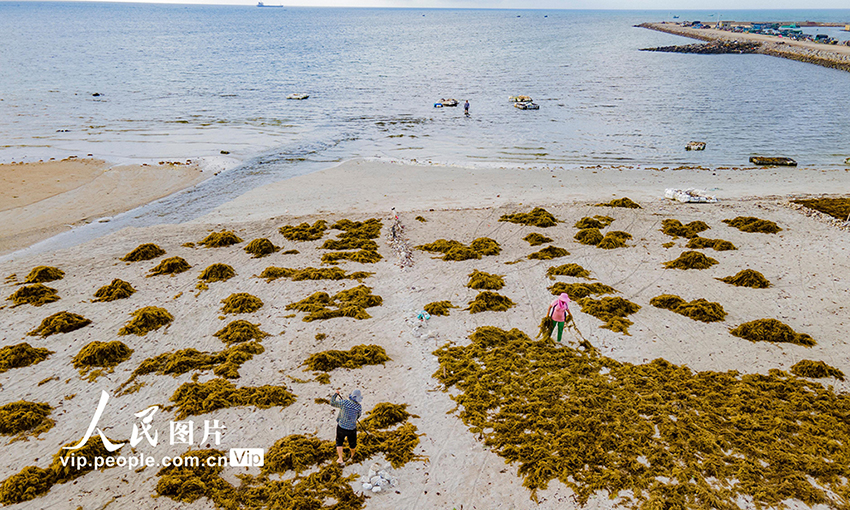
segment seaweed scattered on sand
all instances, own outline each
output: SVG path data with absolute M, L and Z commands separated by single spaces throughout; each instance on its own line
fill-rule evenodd
M 591 228 L 602 229 L 607 227 L 614 221 L 613 217 L 597 215 L 592 218 L 588 217 L 584 217 L 575 223 L 574 227 L 580 230 Z
M 367 250 L 360 250 L 358 251 L 328 252 L 322 255 L 321 260 L 324 263 L 331 264 L 335 264 L 342 260 L 347 260 L 360 263 L 375 263 L 379 261 L 383 258 L 377 251 Z
M 433 316 L 449 316 L 450 314 L 449 310 L 452 308 L 459 308 L 453 305 L 449 300 L 445 300 L 443 301 L 438 301 L 427 304 L 423 307 L 424 311 Z
M 67 333 L 84 327 L 93 322 L 80 315 L 63 311 L 51 315 L 44 319 L 38 327 L 26 334 L 29 336 L 39 336 L 46 337 L 56 333 Z
M 627 246 L 626 245 L 625 241 L 632 239 L 632 236 L 626 232 L 620 231 L 611 231 L 606 233 L 602 240 L 596 245 L 598 248 L 605 249 L 613 249 Z
M 591 273 L 578 264 L 573 263 L 561 265 L 548 268 L 546 273 L 550 280 L 554 280 L 556 276 L 567 276 L 588 279 Z
M 479 290 L 483 289 L 488 290 L 498 290 L 504 287 L 505 283 L 502 276 L 474 270 L 473 272 L 468 275 L 469 280 L 466 286 L 473 289 Z
M 296 397 L 283 386 L 272 386 L 248 387 L 236 388 L 232 382 L 222 378 L 216 378 L 203 383 L 188 382 L 181 385 L 169 399 L 176 404 L 177 410 L 176 419 L 181 420 L 189 416 L 199 415 L 225 408 L 250 405 L 265 409 L 272 407 L 286 407 L 295 402 Z
M 530 226 L 534 226 L 542 228 L 554 227 L 559 221 L 550 213 L 543 208 L 538 207 L 527 213 L 519 213 L 508 215 L 504 215 L 500 217 L 499 221 L 515 223 Z
M 290 225 L 286 225 L 280 228 L 279 232 L 283 235 L 285 239 L 292 241 L 314 241 L 322 238 L 327 228 L 327 222 L 323 220 L 317 220 L 312 226 L 308 223 L 304 222 L 296 226 Z
M 701 508 L 736 509 L 744 500 L 758 508 L 785 508 L 787 499 L 797 499 L 808 505 L 842 506 L 830 494 L 846 494 L 850 465 L 843 461 L 850 438 L 850 428 L 844 425 L 850 408 L 850 397 L 819 384 L 774 370 L 768 373 L 700 372 L 660 359 L 639 365 L 620 362 L 593 351 L 583 352 L 568 346 L 535 341 L 517 329 L 507 331 L 487 326 L 478 328 L 466 344 L 449 343 L 436 351 L 439 366 L 432 376 L 443 383 L 457 405 L 455 413 L 484 444 L 516 469 L 536 502 L 537 492 L 556 479 L 574 491 L 577 505 L 586 505 L 590 498 L 603 493 L 630 510 L 662 508 Z
M 551 246 L 547 246 L 536 252 L 529 254 L 527 258 L 534 260 L 549 260 L 566 256 L 570 254 L 567 250 L 562 248 L 550 245 Z
M 623 198 L 611 200 L 610 202 L 606 203 L 598 203 L 594 206 L 600 206 L 615 207 L 637 209 L 643 208 L 641 206 L 627 197 L 623 197 Z
M 484 256 L 492 256 L 500 254 L 501 248 L 498 242 L 488 237 L 480 237 L 482 238 L 477 238 L 470 243 L 470 248 Z
M 739 216 L 733 219 L 721 220 L 728 225 L 737 228 L 743 232 L 754 233 L 769 233 L 771 234 L 780 232 L 782 229 L 775 223 L 773 221 L 761 219 L 754 217 L 745 217 Z
M 615 289 L 607 285 L 599 283 L 572 283 L 558 282 L 547 288 L 554 295 L 559 295 L 562 293 L 567 293 L 571 300 L 577 300 L 591 295 L 612 294 L 619 292 Z
M 380 429 L 385 429 L 404 422 L 411 417 L 418 418 L 418 415 L 413 415 L 407 411 L 408 404 L 394 404 L 386 402 L 382 402 L 375 405 L 372 410 L 368 413 L 362 424 L 366 430 L 375 428 Z
M 41 306 L 47 303 L 54 302 L 60 299 L 57 293 L 56 289 L 38 283 L 19 288 L 6 299 L 14 303 L 13 307 L 19 306 L 25 304 L 30 304 L 34 306 Z
M 357 345 L 346 351 L 336 350 L 328 350 L 312 354 L 304 361 L 304 365 L 313 371 L 329 372 L 337 368 L 357 369 L 367 365 L 382 365 L 391 360 L 387 355 L 383 347 L 376 345 Z
M 479 259 L 484 255 L 498 255 L 501 250 L 501 246 L 495 240 L 488 238 L 477 238 L 468 246 L 454 240 L 439 239 L 434 242 L 414 247 L 420 250 L 439 253 L 444 253 L 442 260 L 451 261 L 460 261 L 474 259 Z
M 121 260 L 127 262 L 133 262 L 150 260 L 166 254 L 166 251 L 161 248 L 157 245 L 152 243 L 146 243 L 140 245 L 120 259 Z
M 343 219 L 336 222 L 329 228 L 345 231 L 337 237 L 341 239 L 350 238 L 371 239 L 375 239 L 379 237 L 382 226 L 382 221 L 376 218 L 372 218 L 364 221 L 352 221 L 347 219 Z
M 704 253 L 693 251 L 685 251 L 677 258 L 671 261 L 665 262 L 664 265 L 667 268 L 680 269 L 684 270 L 691 269 L 706 269 L 718 263 L 718 261 L 703 254 Z
M 770 281 L 766 279 L 762 273 L 751 269 L 746 269 L 739 272 L 735 275 L 717 279 L 726 283 L 737 286 L 741 286 L 761 289 L 770 287 L 771 285 Z
M 273 267 L 273 266 L 265 269 L 259 276 L 270 282 L 280 278 L 289 278 L 294 281 L 315 280 L 335 280 L 352 279 L 360 281 L 373 275 L 375 273 L 359 271 L 346 274 L 345 270 L 338 267 L 326 268 L 317 268 L 309 267 L 300 269 Z
M 164 260 L 150 271 L 147 277 L 150 277 L 158 275 L 168 274 L 172 275 L 184 272 L 191 268 L 187 261 L 181 257 L 172 257 Z
M 637 312 L 642 307 L 619 296 L 613 297 L 604 297 L 599 300 L 587 297 L 576 300 L 581 306 L 581 311 L 601 320 L 606 323 L 599 327 L 628 335 L 628 327 L 634 323 L 626 317 Z
M 342 239 L 327 239 L 319 249 L 334 250 L 356 250 L 377 251 L 378 247 L 377 243 L 371 239 L 357 238 L 346 238 Z
M 650 304 L 655 307 L 667 309 L 695 320 L 703 322 L 716 322 L 724 320 L 726 313 L 722 306 L 718 303 L 714 302 L 710 302 L 702 298 L 688 302 L 676 295 L 664 294 L 651 299 Z
M 301 253 L 298 250 L 294 249 L 289 249 L 291 250 L 282 251 L 281 254 L 284 255 L 292 255 Z
M 532 246 L 536 246 L 552 242 L 552 239 L 542 234 L 538 233 L 531 233 L 526 236 L 522 239 L 528 242 Z
M 662 221 L 662 232 L 674 238 L 681 237 L 690 238 L 695 237 L 700 233 L 710 228 L 704 221 L 693 221 L 684 225 L 679 220 L 673 219 L 666 219 Z
M 850 198 L 822 198 L 818 199 L 810 199 L 792 200 L 792 202 L 803 206 L 829 215 L 841 221 L 846 221 L 850 220 Z
M 505 311 L 515 306 L 515 303 L 507 297 L 494 292 L 484 291 L 478 294 L 473 300 L 468 303 L 468 307 L 464 309 L 472 313 L 478 313 L 486 311 Z
M 221 232 L 212 232 L 201 241 L 198 244 L 205 246 L 207 248 L 213 248 L 230 246 L 236 244 L 241 243 L 242 239 L 237 236 L 233 231 L 223 231 Z
M 65 272 L 55 267 L 49 266 L 37 266 L 31 270 L 24 280 L 24 284 L 43 283 L 63 279 Z
M 797 333 L 789 326 L 776 319 L 759 319 L 742 324 L 729 332 L 734 335 L 754 342 L 758 341 L 762 341 L 782 343 L 790 343 L 807 347 L 811 347 L 816 345 L 816 341 L 809 335 L 804 333 Z
M 845 377 L 842 371 L 829 365 L 822 361 L 802 360 L 792 366 L 790 370 L 793 374 L 800 377 L 819 378 L 833 377 L 844 382 Z
M 361 320 L 372 317 L 364 310 L 369 307 L 380 306 L 383 302 L 382 297 L 371 294 L 372 289 L 364 285 L 360 285 L 351 289 L 340 291 L 332 297 L 324 292 L 317 292 L 300 301 L 288 304 L 285 309 L 307 312 L 307 315 L 301 320 L 308 322 L 339 317 L 349 317 Z
M 673 241 L 669 241 L 671 242 L 662 243 L 662 247 L 663 247 L 666 249 L 672 248 L 672 247 L 676 245 L 677 244 Z
M 428 220 L 422 216 L 420 215 L 421 216 L 416 216 L 415 219 L 417 221 L 423 222 L 427 222 Z
M 604 236 L 598 228 L 589 228 L 578 231 L 574 237 L 575 240 L 582 244 L 589 245 L 597 245 L 603 240 Z
M 36 436 L 49 430 L 55 423 L 52 419 L 48 418 L 53 408 L 46 403 L 21 400 L 0 406 L 0 435 L 14 435 L 19 436 L 12 441 L 24 439 L 28 436 Z
M 134 334 L 138 336 L 142 336 L 150 332 L 168 324 L 173 321 L 173 317 L 168 311 L 163 308 L 152 306 L 147 306 L 130 313 L 133 318 L 123 327 L 119 330 L 118 334 L 123 335 Z
M 198 278 L 206 282 L 225 281 L 235 276 L 236 274 L 232 266 L 221 263 L 215 263 L 206 268 L 199 276 Z
M 5 346 L 0 349 L 0 374 L 11 369 L 24 367 L 39 363 L 47 358 L 48 355 L 53 354 L 53 352 L 45 348 L 34 348 L 27 341 L 13 345 Z
M 175 501 L 187 503 L 192 503 L 203 497 L 209 498 L 216 503 L 216 508 L 227 509 L 236 509 L 242 506 L 236 498 L 236 489 L 219 475 L 225 468 L 215 460 L 227 456 L 226 452 L 213 449 L 203 449 L 201 450 L 190 450 L 184 453 L 169 465 L 160 469 L 157 474 L 160 478 L 156 485 L 155 490 L 159 496 L 165 496 Z
M 259 309 L 264 305 L 263 301 L 253 295 L 246 293 L 235 293 L 220 301 L 223 305 L 221 311 L 225 314 L 253 313 Z
M 111 283 L 98 289 L 94 295 L 94 302 L 109 302 L 130 297 L 136 291 L 129 282 L 124 281 L 120 279 L 113 279 Z
M 686 246 L 688 248 L 695 249 L 712 248 L 716 251 L 724 251 L 737 250 L 737 247 L 731 242 L 720 239 L 712 239 L 697 236 L 690 238 Z
M 107 369 L 111 372 L 114 367 L 130 358 L 133 352 L 127 345 L 119 341 L 104 342 L 98 341 L 93 341 L 83 347 L 73 359 L 73 364 L 75 368 L 79 369 L 82 376 L 86 375 L 91 370 L 95 368 Z M 103 372 L 99 371 L 95 371 L 90 374 L 89 380 L 91 381 L 97 378 Z
M 268 238 L 259 238 L 253 240 L 246 245 L 244 251 L 254 256 L 252 258 L 261 258 L 276 252 L 281 248 L 275 246 Z
M 248 321 L 244 320 L 234 320 L 226 326 L 213 335 L 226 344 L 231 345 L 237 343 L 246 342 L 252 340 L 260 340 L 270 335 L 259 329 L 259 324 L 255 325 Z

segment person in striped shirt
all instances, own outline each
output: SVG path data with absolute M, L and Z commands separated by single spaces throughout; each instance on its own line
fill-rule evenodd
M 338 423 L 336 433 L 336 447 L 338 455 L 338 463 L 341 464 L 345 463 L 343 456 L 343 447 L 344 441 L 347 437 L 351 453 L 350 459 L 353 459 L 356 451 L 357 443 L 357 421 L 361 414 L 362 410 L 361 404 L 362 400 L 362 396 L 360 390 L 356 388 L 349 397 L 349 400 L 343 399 L 340 394 L 338 389 L 332 397 L 330 404 L 340 409 L 337 419 Z

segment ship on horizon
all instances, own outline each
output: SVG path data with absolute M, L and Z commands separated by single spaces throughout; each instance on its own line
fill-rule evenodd
M 284 7 L 281 5 L 265 5 L 261 0 L 259 3 L 258 1 L 257 7 Z

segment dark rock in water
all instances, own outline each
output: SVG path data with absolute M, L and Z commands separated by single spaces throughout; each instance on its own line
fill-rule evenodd
M 679 46 L 670 46 L 650 48 L 645 48 L 640 51 L 653 51 L 704 54 L 743 54 L 754 53 L 759 50 L 761 43 L 753 42 L 725 41 L 715 41 L 708 43 L 701 43 Z
M 92 97 L 100 97 L 101 95 L 101 94 L 97 92 L 92 94 Z
M 754 156 L 749 158 L 750 163 L 758 165 L 785 166 L 797 166 L 797 162 L 791 158 L 783 157 L 762 157 Z

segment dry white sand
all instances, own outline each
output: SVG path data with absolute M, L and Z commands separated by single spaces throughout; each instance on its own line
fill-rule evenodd
M 401 480 L 396 492 L 369 497 L 367 509 L 471 509 L 576 508 L 571 491 L 556 481 L 539 494 L 541 504 L 536 508 L 512 465 L 485 449 L 451 410 L 455 404 L 431 375 L 438 369 L 433 350 L 449 341 L 463 343 L 478 326 L 518 328 L 532 336 L 551 298 L 546 268 L 574 261 L 591 271 L 593 279 L 616 288 L 622 297 L 641 305 L 628 336 L 601 329 L 599 319 L 575 311 L 578 327 L 603 354 L 622 361 L 640 363 L 661 357 L 697 370 L 738 370 L 745 373 L 785 370 L 801 359 L 821 360 L 850 374 L 850 355 L 846 335 L 850 297 L 850 241 L 848 233 L 782 205 L 789 193 L 848 193 L 846 172 L 781 169 L 659 172 L 627 169 L 511 171 L 422 166 L 356 161 L 326 171 L 257 189 L 192 224 L 127 229 L 73 248 L 0 264 L 0 275 L 17 274 L 20 280 L 35 265 L 54 265 L 66 271 L 65 279 L 47 284 L 58 290 L 61 300 L 37 308 L 29 305 L 0 309 L 2 346 L 24 341 L 56 351 L 42 363 L 0 374 L 0 405 L 22 399 L 50 403 L 57 425 L 38 439 L 3 445 L 2 480 L 30 465 L 46 467 L 59 447 L 82 436 L 102 389 L 113 393 L 143 359 L 181 347 L 212 351 L 225 348 L 212 334 L 235 318 L 250 320 L 272 335 L 261 342 L 267 350 L 242 366 L 237 386 L 286 385 L 299 397 L 296 403 L 284 409 L 232 408 L 194 417 L 196 425 L 213 418 L 227 426 L 223 447 L 267 447 L 290 433 L 317 433 L 321 439 L 333 439 L 335 413 L 329 406 L 313 403 L 336 388 L 363 390 L 365 411 L 378 402 L 408 403 L 423 436 L 416 452 L 428 457 L 428 462 L 412 462 L 393 473 Z M 381 218 L 387 231 L 390 207 L 399 210 L 412 246 L 444 238 L 466 242 L 487 235 L 503 245 L 501 255 L 448 263 L 416 250 L 414 267 L 402 270 L 382 238 L 379 242 L 383 260 L 375 264 L 342 263 L 346 271 L 363 270 L 377 273 L 363 282 L 385 299 L 382 306 L 369 309 L 371 320 L 342 318 L 306 323 L 284 307 L 321 289 L 331 293 L 358 285 L 356 281 L 267 282 L 253 276 L 269 266 L 292 267 L 320 266 L 320 241 L 297 243 L 284 240 L 277 228 L 302 221 Z M 114 468 L 86 475 L 75 482 L 54 486 L 47 495 L 13 508 L 99 508 L 115 497 L 114 508 L 175 508 L 173 500 L 151 498 L 158 478 L 154 467 L 140 473 Z M 702 236 L 730 240 L 739 250 L 722 252 L 702 250 L 720 263 L 702 271 L 664 269 L 661 263 L 679 256 L 686 240 L 679 238 L 671 248 L 661 247 L 672 239 L 658 230 L 663 219 L 703 220 L 712 228 Z M 155 404 L 165 405 L 178 386 L 191 379 L 191 373 L 177 377 L 148 375 L 140 392 L 111 399 L 101 425 L 114 437 L 128 437 L 134 420 L 132 414 Z M 359 344 L 383 345 L 392 360 L 383 366 L 331 371 L 331 385 L 293 383 L 287 376 L 309 378 L 300 365 L 313 351 L 349 348 Z M 505 275 L 506 286 L 500 291 L 518 304 L 507 312 L 471 313 L 458 309 L 420 324 L 414 316 L 426 303 L 446 299 L 462 307 L 478 293 L 464 286 L 473 269 Z M 70 360 L 87 342 L 119 339 L 135 350 L 131 359 L 91 384 L 81 379 Z M 818 340 L 815 347 L 754 343 L 729 335 L 730 327 L 758 318 L 776 318 Z M 611 228 L 633 234 L 627 248 L 604 250 L 574 242 L 575 221 L 597 213 L 615 217 Z M 214 249 L 182 247 L 222 228 L 234 230 L 245 242 L 263 236 L 299 254 L 251 259 L 240 245 Z M 706 324 L 649 305 L 650 298 L 665 293 L 720 302 L 729 314 L 723 322 Z M 162 259 L 126 264 L 117 259 L 144 242 L 156 242 L 172 256 L 183 256 L 193 267 L 180 275 L 145 278 L 147 271 Z M 148 304 L 164 307 L 176 317 L 171 327 L 141 336 L 116 336 L 130 312 Z M 81 314 L 94 322 L 78 331 L 42 338 L 24 336 L 46 316 L 62 310 Z M 668 186 L 718 188 L 719 204 L 681 204 L 658 198 Z M 502 214 L 527 211 L 536 206 L 543 206 L 562 221 L 558 226 L 542 229 L 497 221 Z M 221 318 L 219 301 L 237 291 L 259 296 L 266 304 L 256 313 Z M 522 238 L 530 232 L 542 232 L 571 255 L 546 262 L 526 259 L 533 250 Z M 772 219 L 784 229 L 778 234 L 748 234 L 722 224 L 721 220 L 741 215 Z M 131 298 L 110 303 L 90 303 L 95 290 L 115 278 L 127 279 L 138 291 Z M 745 268 L 760 270 L 774 285 L 761 290 L 731 286 L 716 280 Z M 238 276 L 194 293 L 198 273 L 214 262 L 232 265 Z M 593 207 L 593 203 L 625 195 L 643 204 L 642 210 Z M 186 450 L 165 444 L 155 449 L 141 443 L 139 450 L 151 455 L 176 455 Z M 157 413 L 154 423 L 165 436 L 174 411 Z M 615 504 L 602 493 L 588 503 L 589 508 L 610 508 Z M 370 463 L 346 466 L 345 473 L 365 474 Z M 179 508 L 214 508 L 208 499 Z M 0 289 L 5 298 L 17 288 L 7 282 Z M 829 379 L 838 391 L 847 392 L 850 385 Z M 234 482 L 237 469 L 227 467 L 225 477 Z M 214 377 L 209 372 L 200 375 L 201 382 Z M 38 382 L 53 376 L 59 378 L 39 386 Z

